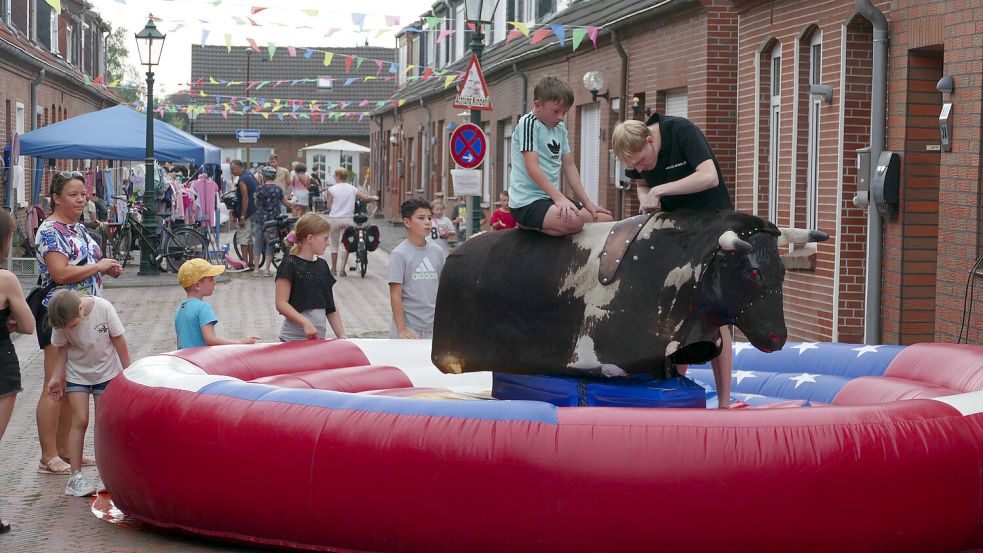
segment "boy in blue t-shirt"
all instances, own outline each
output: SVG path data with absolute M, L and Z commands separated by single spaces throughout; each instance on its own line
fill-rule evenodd
M 202 299 L 213 294 L 215 287 L 215 277 L 225 272 L 225 266 L 213 265 L 204 259 L 196 258 L 186 261 L 180 268 L 178 274 L 179 283 L 186 290 L 187 298 L 179 306 L 175 315 L 175 326 L 178 349 L 209 345 L 242 344 L 252 344 L 258 341 L 257 337 L 249 336 L 241 340 L 230 340 L 219 338 L 216 334 L 214 327 L 218 322 L 212 307 Z
M 512 135 L 511 148 L 511 168 L 509 192 L 509 207 L 519 227 L 538 230 L 548 235 L 561 236 L 579 232 L 585 223 L 612 221 L 611 212 L 597 206 L 586 194 L 571 152 L 566 128 L 562 120 L 573 103 L 573 92 L 567 83 L 554 76 L 546 76 L 534 88 L 534 109 L 521 117 Z M 561 172 L 576 199 L 568 198 L 557 189 Z

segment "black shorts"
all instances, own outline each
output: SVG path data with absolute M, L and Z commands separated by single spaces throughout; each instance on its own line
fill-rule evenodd
M 555 204 L 552 199 L 544 198 L 518 208 L 511 208 L 511 212 L 517 224 L 521 227 L 538 230 L 542 230 L 545 217 L 548 212 L 549 208 Z M 567 198 L 579 209 L 584 209 L 583 203 L 568 197 Z
M 48 316 L 48 309 L 44 305 L 36 318 L 36 333 L 39 346 L 41 350 L 44 350 L 47 346 L 51 344 L 52 330 Z

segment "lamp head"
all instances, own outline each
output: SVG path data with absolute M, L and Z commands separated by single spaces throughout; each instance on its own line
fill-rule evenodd
M 145 27 L 139 32 L 135 34 L 136 42 L 141 64 L 150 67 L 159 64 L 161 53 L 166 35 L 161 33 L 156 27 L 153 16 L 151 14 Z
M 487 23 L 492 22 L 500 0 L 465 0 L 465 16 L 466 20 L 481 23 Z
M 583 78 L 583 84 L 586 89 L 592 93 L 592 101 L 596 102 L 598 97 L 602 97 L 606 99 L 610 100 L 608 92 L 599 93 L 599 91 L 604 87 L 605 81 L 602 73 L 598 71 L 588 71 Z

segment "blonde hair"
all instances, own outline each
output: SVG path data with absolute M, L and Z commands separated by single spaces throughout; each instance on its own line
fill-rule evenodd
M 293 233 L 296 241 L 291 248 L 290 253 L 295 255 L 299 253 L 302 247 L 303 242 L 308 235 L 316 235 L 330 232 L 331 226 L 324 218 L 317 214 L 310 212 L 300 217 L 295 225 Z
M 616 156 L 622 163 L 627 164 L 630 157 L 644 148 L 649 137 L 652 136 L 649 127 L 643 122 L 636 120 L 629 120 L 617 124 L 613 131 L 611 143 Z
M 336 181 L 348 182 L 349 173 L 348 169 L 342 167 L 338 167 L 340 168 L 335 169 L 334 174 Z
M 79 317 L 82 296 L 71 290 L 59 290 L 53 296 L 48 305 L 48 320 L 52 328 L 65 328 L 74 320 Z

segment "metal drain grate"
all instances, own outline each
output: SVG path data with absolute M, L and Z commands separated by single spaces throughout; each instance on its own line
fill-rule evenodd
M 7 269 L 9 270 L 17 276 L 37 276 L 39 273 L 39 264 L 36 258 L 8 258 Z

